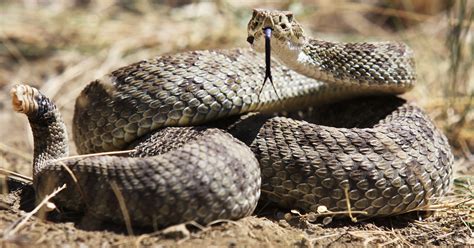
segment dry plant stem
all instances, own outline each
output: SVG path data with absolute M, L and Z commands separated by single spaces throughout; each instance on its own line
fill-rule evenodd
M 32 160 L 30 155 L 18 149 L 16 149 L 3 143 L 0 143 L 0 151 L 7 152 L 5 153 L 10 153 L 16 155 L 20 157 L 26 161 L 31 162 Z
M 412 246 L 411 245 L 407 240 L 408 239 L 405 239 L 403 235 L 398 231 L 393 230 L 393 226 L 392 229 L 392 233 L 394 233 L 395 237 L 406 245 L 408 246 Z
M 118 201 L 124 220 L 127 230 L 128 234 L 130 235 L 134 235 L 133 232 L 130 216 L 128 210 L 126 206 L 125 201 L 121 192 L 116 182 L 111 180 L 110 185 Z
M 356 214 L 360 214 L 365 215 L 368 213 L 365 211 L 335 211 L 337 212 L 333 212 L 321 213 L 315 214 L 315 217 L 325 216 L 338 215 L 343 215 Z M 353 221 L 356 222 L 358 221 Z
M 308 239 L 308 240 L 311 244 L 312 246 L 314 242 L 318 240 L 329 238 L 331 237 L 343 235 L 343 233 L 334 233 L 336 234 L 332 234 L 316 237 L 318 238 Z
M 460 216 L 459 218 L 462 222 L 468 229 L 470 231 L 471 237 L 474 237 L 474 233 L 471 227 L 467 222 L 466 224 L 466 221 Z M 471 218 L 473 218 L 472 215 Z
M 350 206 L 350 202 L 349 202 L 345 204 L 347 204 L 349 210 L 347 211 L 339 211 L 333 212 L 327 211 L 329 212 L 319 213 L 315 214 L 316 217 L 325 216 L 338 215 L 342 214 L 350 216 L 350 217 L 353 222 L 357 222 L 357 219 L 352 216 L 352 214 L 358 214 L 365 215 L 369 214 L 365 211 L 355 211 L 351 210 Z M 301 217 L 307 215 L 305 214 L 300 214 L 299 211 L 296 211 L 297 215 L 298 215 Z M 268 191 L 262 190 L 262 192 L 269 193 L 274 193 Z M 346 196 L 346 200 L 349 201 L 348 194 Z
M 28 68 L 30 68 L 28 62 L 28 60 L 24 57 L 22 53 L 16 46 L 16 45 L 9 40 L 7 35 L 0 29 L 0 38 L 2 42 L 2 44 L 21 64 L 26 65 L 25 67 Z
M 463 204 L 465 204 L 469 206 L 474 204 L 474 200 L 469 198 L 467 199 L 461 199 L 455 202 L 447 202 L 440 204 L 436 204 L 421 208 L 415 209 L 412 211 L 435 211 L 446 210 L 458 207 Z
M 30 177 L 14 172 L 7 169 L 1 168 L 0 169 L 0 174 L 10 177 L 11 176 L 15 177 L 24 181 L 28 183 L 32 183 L 33 179 Z
M 450 63 L 448 72 L 450 80 L 444 87 L 444 95 L 449 98 L 448 104 L 444 109 L 445 113 L 454 110 L 459 117 L 445 129 L 451 141 L 463 149 L 463 142 L 470 137 L 464 137 L 462 131 L 470 128 L 465 128 L 465 124 L 471 122 L 467 119 L 470 111 L 474 94 L 471 84 L 472 71 L 474 54 L 474 43 L 470 37 L 472 24 L 474 21 L 474 12 L 471 4 L 465 0 L 459 1 L 452 1 L 454 4 L 450 11 L 447 12 L 449 19 L 455 19 L 454 22 L 449 23 L 449 29 L 446 36 L 446 45 L 449 50 L 449 61 Z M 468 96 L 470 98 L 464 109 L 458 112 L 454 105 L 459 104 L 459 98 Z
M 237 226 L 242 227 L 242 225 L 236 221 L 231 220 L 227 219 L 220 219 L 213 221 L 207 224 L 208 227 L 218 224 L 224 223 L 228 223 L 233 224 Z M 201 227 L 195 226 L 201 229 L 202 225 L 200 225 L 197 223 L 195 223 Z
M 467 0 L 461 0 L 448 12 L 448 16 L 457 19 L 457 22 L 450 25 L 450 29 L 447 37 L 446 38 L 446 43 L 450 51 L 450 66 L 449 70 L 451 78 L 451 82 L 447 86 L 446 92 L 452 97 L 456 96 L 459 93 L 469 92 L 469 87 L 467 83 L 469 79 L 469 69 L 472 65 L 472 60 L 470 60 L 471 55 L 465 52 L 469 50 L 473 51 L 474 47 L 466 47 L 468 43 L 468 38 L 470 27 L 474 19 L 474 12 L 469 10 Z M 462 23 L 464 20 L 468 22 L 468 26 L 463 26 Z
M 199 229 L 200 229 L 201 233 L 211 230 L 210 228 L 211 224 L 209 224 L 205 227 L 194 221 L 190 221 L 185 223 L 175 225 L 168 227 L 165 229 L 153 232 L 154 233 L 139 235 L 134 241 L 135 248 L 136 247 L 140 247 L 142 241 L 148 238 L 157 236 L 162 235 L 172 230 L 183 230 L 183 228 L 187 231 L 183 233 L 187 236 L 177 242 L 179 244 L 191 238 L 191 233 L 187 230 L 186 225 L 191 225 Z M 118 246 L 130 243 L 130 241 L 125 241 L 121 242 L 115 243 L 111 246 Z M 231 222 L 233 221 L 228 221 Z
M 75 183 L 80 195 L 83 200 L 84 204 L 88 207 L 89 207 L 89 201 L 87 201 L 86 196 L 82 188 L 78 182 L 78 180 L 73 171 L 64 163 L 60 161 L 59 162 L 59 163 L 62 167 L 70 176 L 74 182 Z
M 346 187 L 345 186 L 344 191 L 346 201 L 346 205 L 348 210 L 348 214 L 352 222 L 357 222 L 357 218 L 353 217 L 351 209 L 351 207 L 349 195 L 348 188 Z
M 399 241 L 405 244 L 406 246 L 411 247 L 411 244 L 405 239 L 396 232 L 392 230 L 393 231 L 386 231 L 380 230 L 378 231 L 349 231 L 348 233 L 353 236 L 359 238 L 364 239 L 364 247 L 368 246 L 371 242 L 378 239 L 382 240 L 384 240 L 379 237 L 385 237 L 383 238 L 388 239 L 391 240 L 387 242 L 382 244 L 377 245 L 377 247 L 383 247 L 397 241 Z M 393 239 L 391 238 L 394 237 Z
M 434 242 L 447 237 L 454 234 L 455 233 L 454 231 L 440 236 L 439 236 L 436 238 L 428 241 L 427 244 L 433 243 Z
M 393 239 L 378 245 L 377 247 L 387 247 L 387 246 L 396 242 L 400 240 L 400 238 L 398 237 L 396 237 Z
M 136 151 L 133 149 L 130 150 L 113 151 L 109 152 L 93 153 L 87 154 L 70 156 L 59 158 L 55 160 L 53 160 L 57 162 L 70 159 L 81 158 L 93 157 L 97 156 L 110 155 L 118 155 L 123 154 L 123 155 L 134 152 Z
M 463 152 L 465 157 L 470 161 L 474 161 L 474 153 L 470 153 L 472 152 L 470 151 L 466 140 L 460 140 L 459 143 L 460 141 L 460 145 L 462 152 Z
M 6 228 L 2 236 L 8 239 L 18 232 L 20 228 L 22 228 L 31 217 L 40 210 L 43 206 L 49 202 L 49 200 L 55 196 L 61 191 L 66 188 L 66 184 L 63 184 L 62 186 L 54 190 L 51 194 L 47 195 L 46 196 L 40 203 L 37 207 L 23 217 L 23 218 L 18 224 L 14 223 L 13 225 Z
M 78 64 L 69 67 L 61 74 L 49 80 L 45 83 L 41 89 L 42 92 L 44 92 L 52 98 L 54 98 L 67 82 L 69 82 L 78 77 L 84 72 L 84 68 L 93 68 L 94 64 L 94 59 L 88 59 L 83 61 Z

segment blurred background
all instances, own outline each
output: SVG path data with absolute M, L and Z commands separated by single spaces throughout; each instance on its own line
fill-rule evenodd
M 279 1 L 229 0 L 207 1 L 185 0 L 30 0 L 0 0 L 0 128 L 0 166 L 31 176 L 32 143 L 26 118 L 12 112 L 8 91 L 14 83 L 27 83 L 35 86 L 54 99 L 62 112 L 70 130 L 75 98 L 87 83 L 111 71 L 127 64 L 159 55 L 199 49 L 218 49 L 234 47 L 246 47 L 246 26 L 253 8 L 287 9 L 293 11 L 297 20 L 303 24 L 308 34 L 318 38 L 339 41 L 368 41 L 397 40 L 406 42 L 415 50 L 418 75 L 418 86 L 404 97 L 425 109 L 449 138 L 456 156 L 457 174 L 474 174 L 474 99 L 474 47 L 473 36 L 474 0 L 355 0 L 351 1 L 335 0 L 291 0 Z M 76 154 L 73 146 L 71 154 Z

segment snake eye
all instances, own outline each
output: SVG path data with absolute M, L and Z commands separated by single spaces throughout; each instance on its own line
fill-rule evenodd
M 247 42 L 252 45 L 254 41 L 254 36 L 248 36 L 247 38 Z

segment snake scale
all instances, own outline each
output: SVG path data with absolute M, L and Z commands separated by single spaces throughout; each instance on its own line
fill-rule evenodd
M 282 207 L 316 212 L 321 205 L 332 211 L 352 210 L 369 217 L 393 215 L 418 209 L 433 203 L 447 192 L 451 181 L 453 156 L 446 138 L 433 124 L 423 111 L 395 96 L 412 88 L 415 81 L 413 54 L 405 44 L 393 42 L 365 43 L 341 43 L 324 41 L 308 37 L 290 12 L 255 10 L 248 26 L 248 41 L 254 49 L 238 49 L 188 52 L 154 58 L 123 67 L 89 84 L 77 98 L 73 122 L 74 140 L 80 154 L 127 150 L 123 154 L 95 155 L 68 157 L 68 140 L 66 128 L 54 103 L 36 89 L 25 85 L 17 85 L 12 90 L 12 102 L 15 110 L 27 115 L 35 141 L 33 177 L 37 200 L 66 182 L 67 188 L 55 197 L 54 201 L 58 207 L 84 212 L 96 219 L 124 223 L 127 215 L 132 225 L 162 227 L 193 220 L 204 225 L 218 219 L 239 219 L 252 213 L 259 199 L 273 202 Z M 264 29 L 272 29 L 271 52 L 278 60 L 272 60 L 273 85 L 263 83 L 264 59 L 258 52 L 264 51 Z M 273 112 L 287 112 L 277 116 Z

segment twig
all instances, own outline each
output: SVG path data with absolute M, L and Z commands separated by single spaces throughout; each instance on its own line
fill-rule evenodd
M 95 153 L 79 155 L 64 157 L 53 160 L 56 161 L 61 161 L 70 159 L 81 158 L 93 157 L 97 156 L 108 155 L 113 155 L 130 153 L 136 151 L 133 149 L 129 150 L 115 151 L 107 152 Z
M 331 234 L 317 237 L 312 239 L 308 239 L 308 242 L 309 240 L 312 246 L 313 242 L 321 239 L 331 238 L 329 237 L 331 237 L 343 235 L 345 233 L 334 233 L 336 234 Z
M 315 214 L 315 217 L 323 216 L 334 215 L 349 215 L 349 213 L 354 214 L 359 214 L 366 215 L 368 214 L 367 211 L 340 211 L 332 212 L 330 211 L 326 213 L 321 213 Z
M 27 161 L 31 162 L 31 156 L 28 154 L 17 149 L 11 147 L 3 143 L 0 143 L 0 150 L 5 152 L 14 154 L 19 156 Z
M 130 214 L 129 216 L 128 210 L 126 206 L 125 201 L 121 192 L 116 182 L 115 181 L 111 181 L 110 184 L 113 191 L 118 201 L 124 219 L 128 234 L 130 235 L 134 235 L 131 223 Z
M 346 204 L 348 212 L 348 214 L 352 222 L 357 222 L 357 218 L 353 217 L 351 209 L 351 207 L 349 195 L 348 188 L 346 187 L 344 187 L 345 198 L 346 200 Z
M 10 54 L 22 64 L 27 65 L 27 68 L 30 69 L 30 67 L 28 61 L 23 55 L 22 53 L 13 42 L 11 42 L 9 38 L 4 32 L 0 30 L 0 40 L 2 40 L 2 42 L 3 46 L 10 52 Z
M 76 176 L 72 170 L 64 163 L 61 161 L 57 161 L 59 162 L 58 164 L 62 166 L 70 176 L 74 182 L 77 187 L 83 201 L 87 207 L 88 208 L 89 208 L 88 199 L 87 201 L 86 196 L 81 186 L 78 182 L 78 180 Z
M 68 67 L 64 72 L 56 77 L 52 78 L 44 83 L 40 90 L 52 98 L 56 96 L 60 89 L 62 89 L 66 83 L 70 81 L 84 73 L 84 68 L 92 68 L 94 65 L 94 59 L 88 59 L 82 61 L 76 65 Z
M 435 241 L 437 241 L 441 239 L 445 238 L 455 233 L 455 231 L 451 231 L 453 232 L 449 232 L 449 233 L 438 236 L 435 238 L 428 241 L 427 244 L 429 244 Z
M 399 237 L 395 237 L 394 239 L 390 240 L 379 245 L 377 246 L 380 247 L 384 247 L 396 242 L 400 240 Z
M 10 177 L 11 176 L 16 177 L 20 179 L 29 182 L 30 184 L 33 180 L 32 178 L 18 173 L 13 171 L 7 170 L 9 169 L 0 168 L 0 174 Z
M 62 186 L 53 191 L 50 195 L 46 195 L 46 196 L 37 207 L 30 212 L 26 214 L 23 218 L 18 224 L 14 223 L 5 230 L 3 236 L 7 238 L 7 239 L 18 232 L 19 229 L 23 227 L 30 218 L 41 209 L 44 205 L 48 203 L 50 199 L 57 195 L 59 192 L 66 188 L 66 184 L 63 184 Z
M 468 229 L 470 231 L 471 237 L 474 237 L 474 231 L 473 233 L 472 229 L 468 223 L 466 223 L 466 221 L 460 216 L 459 218 L 461 221 Z
M 242 225 L 236 221 L 231 220 L 227 219 L 217 219 L 219 220 L 215 220 L 207 224 L 206 226 L 211 226 L 222 223 L 228 223 L 233 224 L 242 228 Z M 193 225 L 195 226 L 194 223 Z

